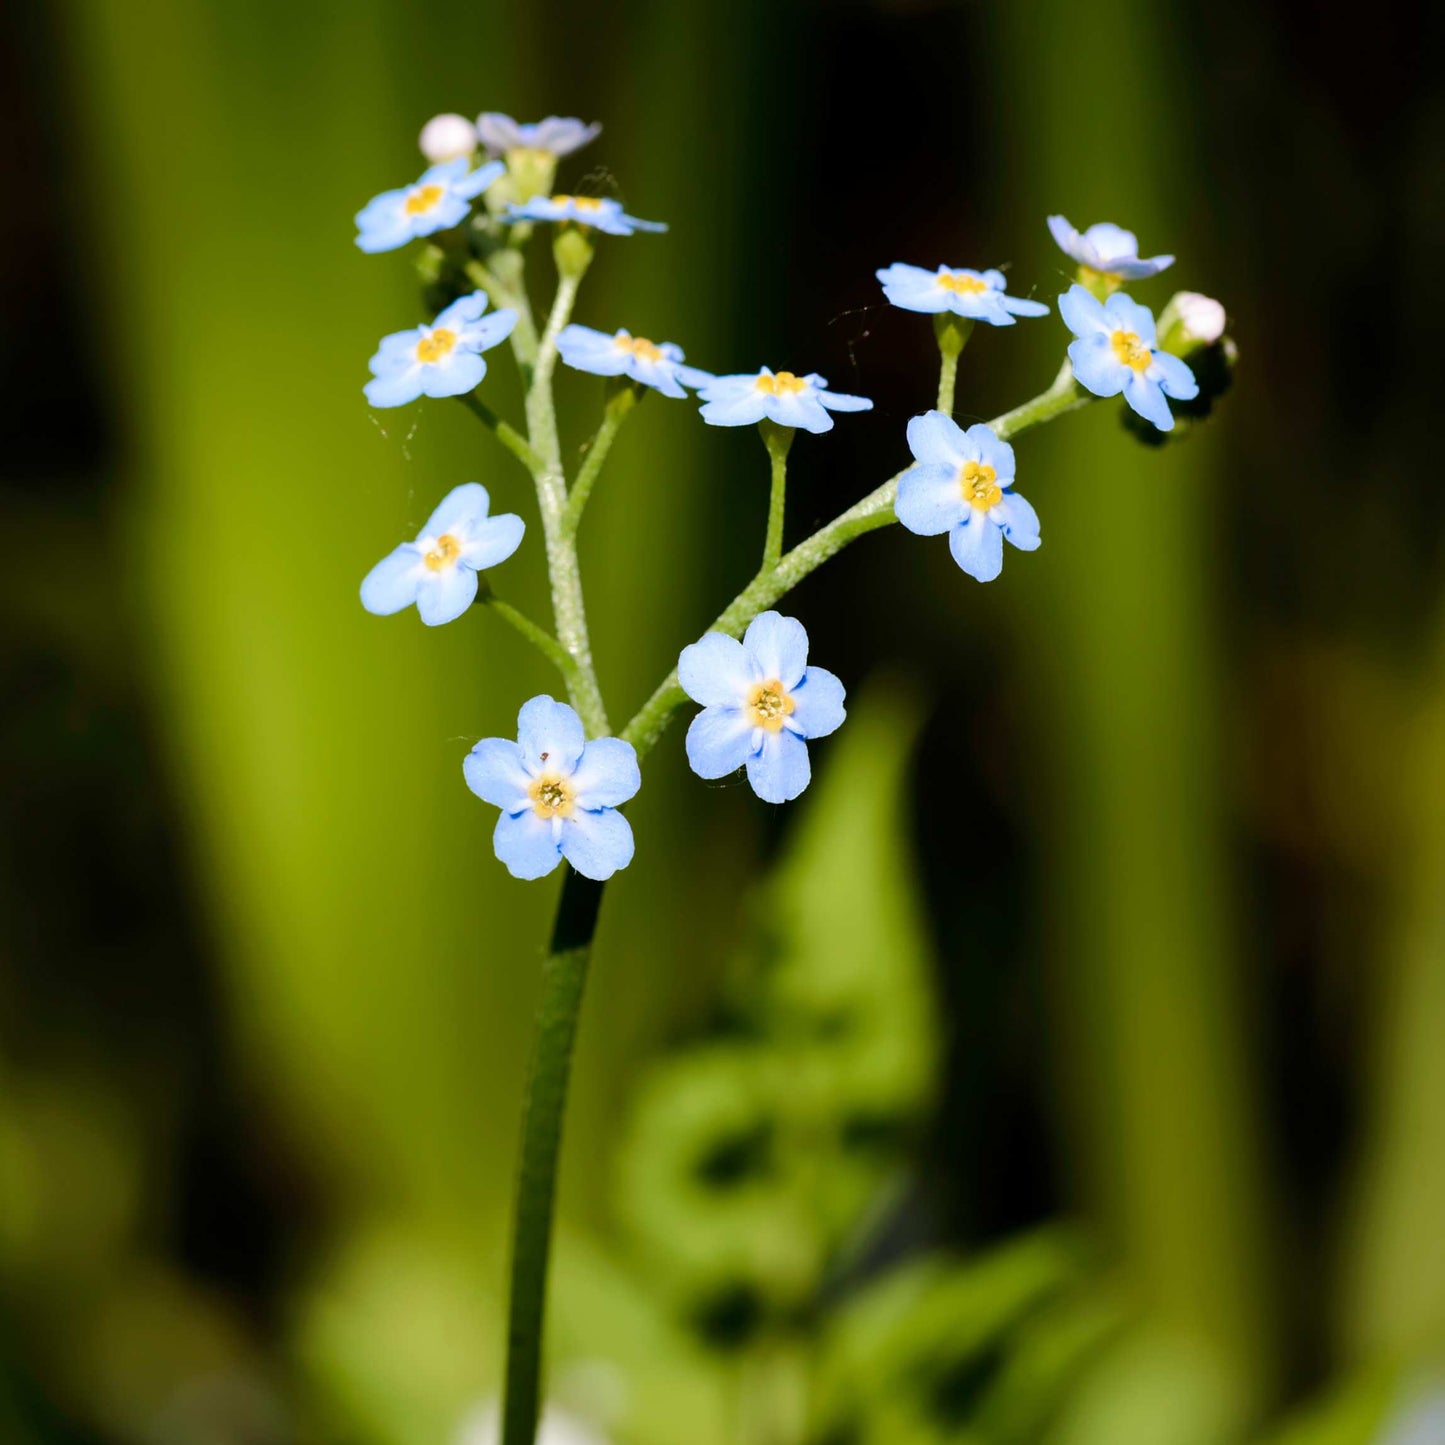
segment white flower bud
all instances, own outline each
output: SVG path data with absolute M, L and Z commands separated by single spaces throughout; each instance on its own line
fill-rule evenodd
M 1218 341 L 1224 332 L 1226 323 L 1225 309 L 1219 301 L 1200 293 L 1180 292 L 1174 298 L 1177 319 L 1190 341 L 1203 345 L 1211 345 Z
M 475 125 L 465 117 L 455 113 L 443 113 L 432 118 L 422 129 L 419 140 L 420 150 L 430 163 L 437 164 L 472 155 L 479 145 Z

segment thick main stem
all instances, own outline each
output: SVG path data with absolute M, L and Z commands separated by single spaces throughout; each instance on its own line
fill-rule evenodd
M 604 885 L 568 869 L 560 897 L 549 952 L 543 971 L 543 989 L 523 1120 L 516 1198 L 501 1445 L 534 1445 L 541 1403 L 541 1357 L 557 1172 L 572 1054 Z

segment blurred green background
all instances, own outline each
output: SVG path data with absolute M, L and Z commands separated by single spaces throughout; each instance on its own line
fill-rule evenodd
M 1442 21 L 1386 5 L 1333 26 L 1304 4 L 1011 3 L 589 4 L 54 0 L 3 17 L 3 393 L 0 840 L 0 1439 L 23 1442 L 452 1444 L 497 1388 L 512 1156 L 539 961 L 556 884 L 516 884 L 490 856 L 491 814 L 462 787 L 459 760 L 553 678 L 487 615 L 436 632 L 360 610 L 357 581 L 454 484 L 475 478 L 530 518 L 525 477 L 459 406 L 369 413 L 359 393 L 377 337 L 423 320 L 408 261 L 354 250 L 352 212 L 421 169 L 414 135 L 437 110 L 601 118 L 603 137 L 563 167 L 566 189 L 612 191 L 671 233 L 602 245 L 576 318 L 680 341 L 700 367 L 816 369 L 877 408 L 794 448 L 790 537 L 840 510 L 902 464 L 904 425 L 933 395 L 928 325 L 882 306 L 872 271 L 893 261 L 1011 266 L 1011 289 L 1052 298 L 1068 279 L 1042 218 L 1116 219 L 1179 263 L 1133 293 L 1157 309 L 1178 285 L 1223 298 L 1243 362 L 1216 419 L 1176 446 L 1140 447 L 1106 403 L 1019 441 L 1019 469 L 1047 539 L 985 590 L 899 528 L 863 540 L 789 601 L 857 703 L 801 805 L 782 812 L 688 776 L 674 726 L 631 810 L 638 857 L 609 893 L 587 1007 L 565 1152 L 553 1378 L 558 1401 L 618 1444 L 1185 1445 L 1445 1441 L 1431 1398 L 1445 1376 L 1445 513 L 1434 438 L 1445 211 Z M 706 429 L 689 406 L 650 401 L 622 436 L 582 539 L 596 654 L 613 716 L 626 716 L 750 573 L 761 540 L 767 472 L 754 436 Z M 959 414 L 987 418 L 1045 386 L 1067 338 L 1056 318 L 974 338 L 959 370 Z M 601 383 L 568 373 L 560 384 L 572 454 L 596 423 Z M 546 584 L 535 548 L 506 569 L 508 595 L 540 614 Z M 521 408 L 502 352 L 488 382 L 499 411 Z

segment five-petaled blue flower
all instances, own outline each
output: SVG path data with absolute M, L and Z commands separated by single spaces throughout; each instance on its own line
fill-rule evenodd
M 485 375 L 488 366 L 481 353 L 507 339 L 517 322 L 517 312 L 505 308 L 484 317 L 488 298 L 477 292 L 459 299 L 438 314 L 433 323 L 384 337 L 369 364 L 374 379 L 363 388 L 370 405 L 380 408 L 400 406 L 423 396 L 438 398 L 462 395 L 476 387 Z
M 712 380 L 711 374 L 683 364 L 684 352 L 673 343 L 656 343 L 621 330 L 612 335 L 573 323 L 564 328 L 557 338 L 558 351 L 566 364 L 581 371 L 603 376 L 625 375 L 672 398 L 683 398 L 687 394 L 683 387 L 698 388 Z
M 892 305 L 911 311 L 935 314 L 950 311 L 962 317 L 998 326 L 1013 325 L 1015 316 L 1035 317 L 1047 314 L 1049 307 L 1043 303 L 1007 295 L 1005 276 L 995 268 L 983 272 L 940 266 L 936 272 L 904 263 L 896 263 L 875 273 Z
M 463 762 L 467 786 L 482 800 L 502 809 L 493 837 L 495 854 L 515 877 L 532 880 L 552 872 L 564 856 L 576 871 L 600 882 L 627 865 L 633 857 L 634 843 L 629 823 L 616 809 L 636 794 L 642 782 L 635 751 L 631 744 L 613 737 L 587 740 L 579 717 L 572 708 L 545 695 L 528 700 L 519 713 L 517 742 L 494 737 L 478 742 Z
M 1137 238 L 1133 233 L 1111 223 L 1096 223 L 1081 234 L 1061 214 L 1047 217 L 1049 229 L 1059 247 L 1079 265 L 1105 276 L 1122 280 L 1137 280 L 1152 277 L 1173 263 L 1175 256 L 1165 254 L 1145 259 L 1140 257 Z
M 478 588 L 478 573 L 509 558 L 519 547 L 525 528 L 522 519 L 512 513 L 489 517 L 489 493 L 477 482 L 457 487 L 442 500 L 414 542 L 403 543 L 373 567 L 361 584 L 361 604 L 375 615 L 391 615 L 415 603 L 424 624 L 435 626 L 457 619 L 473 604 Z
M 520 123 L 502 113 L 485 112 L 477 117 L 476 134 L 491 155 L 501 155 L 518 150 L 539 152 L 558 158 L 568 155 L 595 139 L 602 129 L 600 123 L 585 124 L 578 118 L 550 116 L 537 123 Z
M 871 399 L 828 391 L 826 379 L 816 373 L 800 376 L 788 371 L 774 372 L 765 366 L 759 373 L 718 376 L 706 383 L 698 393 L 706 404 L 699 409 L 705 422 L 719 426 L 736 426 L 757 423 L 766 418 L 782 426 L 822 433 L 831 429 L 834 423 L 828 411 L 852 412 L 872 409 Z
M 521 204 L 509 205 L 505 219 L 513 222 L 526 220 L 571 223 L 616 235 L 630 235 L 637 231 L 664 232 L 667 224 L 643 220 L 626 214 L 620 203 L 613 199 L 560 195 L 535 196 Z
M 748 628 L 742 641 L 714 631 L 681 651 L 677 677 L 686 694 L 704 707 L 690 725 L 685 742 L 692 771 L 706 779 L 720 778 L 745 766 L 749 782 L 759 797 L 774 804 L 789 801 L 805 791 L 811 776 L 806 741 L 832 733 L 845 721 L 844 688 L 833 672 L 807 665 L 808 638 L 802 623 L 771 611 L 759 615 Z
M 943 413 L 935 410 L 910 420 L 906 436 L 916 462 L 899 479 L 894 511 L 904 527 L 919 535 L 949 534 L 950 552 L 961 569 L 982 583 L 995 579 L 1002 570 L 1004 537 L 1021 550 L 1032 551 L 1040 546 L 1039 520 L 1031 504 L 1011 490 L 1015 474 L 1014 450 L 983 423 L 964 430 Z
M 1059 301 L 1060 315 L 1077 338 L 1067 350 L 1077 382 L 1095 395 L 1108 398 L 1122 393 L 1130 408 L 1162 431 L 1170 431 L 1175 424 L 1165 396 L 1188 401 L 1198 395 L 1198 385 L 1190 368 L 1180 359 L 1158 348 L 1155 322 L 1151 311 L 1119 291 L 1102 303 L 1084 287 L 1076 283 Z
M 365 252 L 373 253 L 397 249 L 411 240 L 455 226 L 467 216 L 472 201 L 505 173 L 505 166 L 493 160 L 471 171 L 469 157 L 463 156 L 430 167 L 414 185 L 382 193 L 369 202 L 355 217 L 358 230 L 356 245 Z

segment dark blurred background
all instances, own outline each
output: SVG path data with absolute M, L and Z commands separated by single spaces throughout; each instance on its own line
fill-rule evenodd
M 877 407 L 794 447 L 789 536 L 798 538 L 901 466 L 905 420 L 931 403 L 936 361 L 927 321 L 883 307 L 873 270 L 892 261 L 1009 266 L 1011 290 L 1052 300 L 1070 279 L 1043 217 L 1118 221 L 1179 262 L 1132 293 L 1158 310 L 1176 287 L 1221 297 L 1241 356 L 1235 385 L 1210 422 L 1162 449 L 1140 446 L 1106 403 L 1019 440 L 1020 488 L 1041 512 L 1045 545 L 980 589 L 935 545 L 892 530 L 864 539 L 792 598 L 814 650 L 911 750 L 899 844 L 923 916 L 942 1053 L 937 1093 L 878 1259 L 935 1251 L 965 1262 L 1059 1220 L 1088 1238 L 1088 1279 L 1128 1320 L 1040 1417 L 870 1438 L 1110 1445 L 1381 1441 L 1445 1367 L 1445 511 L 1435 444 L 1445 231 L 1445 103 L 1439 11 L 1177 3 L 467 4 L 60 0 L 3 17 L 0 395 L 4 395 L 0 799 L 0 1438 L 22 1442 L 449 1442 L 496 1387 L 511 1164 L 540 952 L 555 884 L 514 884 L 490 855 L 491 816 L 461 786 L 459 759 L 553 679 L 486 615 L 435 633 L 361 612 L 358 579 L 450 486 L 473 477 L 529 517 L 525 477 L 458 406 L 369 413 L 359 393 L 375 338 L 423 319 L 408 259 L 355 251 L 352 212 L 421 169 L 414 136 L 435 111 L 580 114 L 606 129 L 561 171 L 566 190 L 609 190 L 671 233 L 602 245 L 576 319 L 679 341 L 703 368 L 816 370 Z M 642 1269 L 628 1263 L 609 1181 L 643 1071 L 713 1026 L 751 897 L 806 815 L 688 777 L 675 725 L 631 814 L 640 848 L 609 898 L 585 1023 L 565 1161 L 556 1376 L 617 1442 L 764 1440 L 728 1411 L 734 1358 L 688 1342 L 645 1397 L 621 1356 L 665 1356 Z M 625 716 L 752 571 L 763 528 L 766 468 L 754 435 L 705 429 L 690 406 L 651 401 L 623 434 L 583 538 L 596 652 L 613 714 Z M 1046 386 L 1068 338 L 1056 317 L 974 337 L 959 369 L 959 416 L 986 419 Z M 569 446 L 594 425 L 601 385 L 563 376 Z M 522 553 L 505 583 L 530 610 L 546 608 L 539 553 Z M 493 364 L 497 409 L 520 412 L 510 366 Z M 816 747 L 819 787 L 848 791 Z

